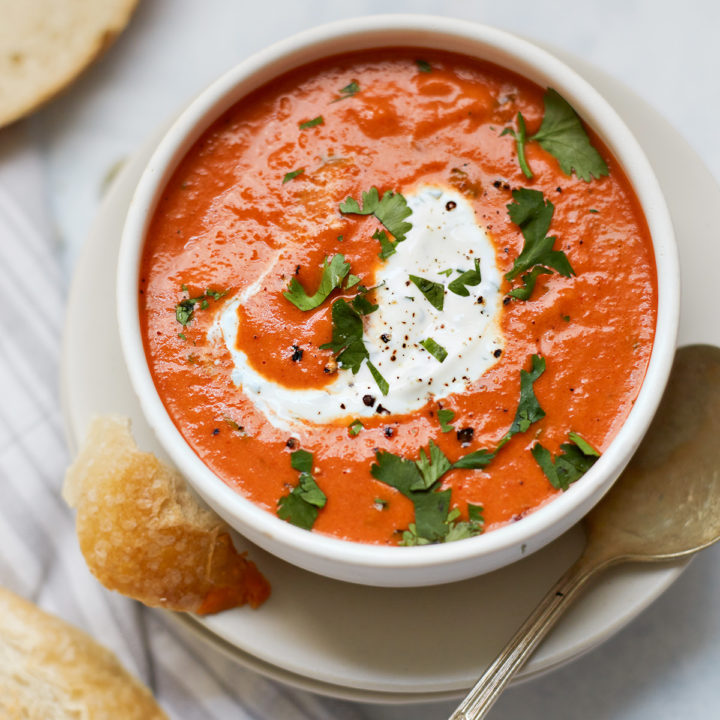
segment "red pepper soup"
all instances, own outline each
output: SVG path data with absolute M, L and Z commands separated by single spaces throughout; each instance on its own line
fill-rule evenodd
M 656 324 L 657 283 L 652 244 L 640 204 L 617 161 L 558 93 L 493 65 L 455 54 L 424 50 L 386 49 L 331 57 L 282 75 L 237 103 L 203 134 L 176 169 L 156 208 L 143 251 L 139 284 L 141 324 L 151 374 L 169 415 L 194 451 L 226 484 L 271 513 L 302 528 L 358 542 L 412 545 L 460 540 L 521 519 L 578 481 L 607 447 L 629 414 L 648 368 Z

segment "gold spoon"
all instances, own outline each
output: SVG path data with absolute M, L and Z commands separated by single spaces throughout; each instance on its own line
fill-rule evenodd
M 703 344 L 681 348 L 677 353 L 667 389 L 654 420 L 637 452 L 615 485 L 584 520 L 587 542 L 583 554 L 550 590 L 448 720 L 479 720 L 484 717 L 509 682 L 592 576 L 610 566 L 623 562 L 673 560 L 696 552 L 720 540 L 720 349 Z

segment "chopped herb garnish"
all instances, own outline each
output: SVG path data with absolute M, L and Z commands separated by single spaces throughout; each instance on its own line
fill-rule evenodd
M 448 354 L 445 348 L 440 345 L 432 338 L 427 338 L 427 339 L 420 341 L 420 345 L 426 349 L 438 362 L 442 363 L 446 358 Z
M 411 486 L 411 490 L 425 490 L 429 488 L 447 472 L 452 468 L 452 465 L 442 451 L 430 439 L 428 456 L 426 454 L 424 448 L 420 448 L 419 455 L 419 459 L 415 462 L 422 479 Z
M 208 288 L 205 291 L 205 298 L 211 298 L 216 301 L 217 301 L 227 294 L 228 292 L 227 290 L 219 291 L 215 291 Z
M 313 454 L 301 449 L 291 453 L 291 466 L 300 473 L 298 483 L 291 492 L 278 500 L 278 517 L 305 529 L 311 529 L 317 517 L 320 508 L 325 506 L 327 498 L 317 484 L 312 475 Z
M 448 516 L 451 490 L 438 491 L 439 482 L 434 483 L 431 487 L 425 490 L 416 490 L 412 488 L 424 486 L 424 480 L 416 463 L 385 451 L 376 451 L 376 462 L 371 467 L 371 474 L 378 480 L 395 488 L 412 501 L 415 509 L 415 521 L 403 535 L 402 544 L 422 544 L 443 542 L 450 529 L 446 523 Z
M 531 368 L 529 372 L 523 369 L 520 372 L 520 399 L 514 420 L 510 428 L 498 445 L 498 449 L 508 442 L 515 434 L 525 432 L 531 424 L 543 418 L 545 414 L 538 401 L 534 391 L 534 384 L 545 371 L 546 365 L 545 359 L 537 355 L 531 355 Z
M 376 367 L 367 359 L 367 364 L 370 371 L 373 377 L 381 392 L 384 396 L 388 394 L 389 390 L 389 385 L 388 383 Z
M 353 197 L 348 197 L 339 207 L 341 213 L 346 214 L 374 215 L 394 237 L 397 242 L 401 242 L 405 240 L 407 232 L 412 228 L 412 224 L 404 221 L 412 212 L 402 194 L 390 191 L 386 191 L 380 200 L 378 189 L 373 186 L 369 191 L 362 193 L 362 206 Z
M 317 290 L 312 296 L 308 296 L 305 290 L 295 277 L 291 279 L 287 291 L 283 292 L 284 297 L 301 310 L 306 311 L 318 307 L 329 295 L 335 289 L 341 286 L 343 280 L 350 270 L 350 265 L 346 263 L 343 254 L 335 254 L 328 263 L 327 256 L 324 260 L 322 276 Z
M 197 298 L 188 298 L 179 302 L 176 306 L 176 319 L 181 325 L 185 326 L 194 318 L 194 306 L 198 300 Z
M 415 284 L 427 300 L 438 310 L 442 311 L 444 304 L 444 285 L 415 275 L 409 275 L 409 279 Z
M 299 169 L 286 173 L 281 184 L 285 184 L 290 181 L 297 177 L 305 172 L 305 168 L 299 168 Z
M 373 502 L 377 505 L 379 505 L 381 509 L 385 509 L 388 505 L 390 501 L 384 500 L 386 499 L 376 497 Z
M 512 269 L 504 275 L 507 280 L 513 280 L 518 274 L 522 273 L 523 286 L 510 291 L 509 296 L 526 301 L 530 296 L 539 274 L 552 274 L 552 268 L 563 276 L 568 277 L 575 274 L 564 251 L 552 250 L 556 237 L 547 235 L 554 212 L 554 204 L 549 200 L 545 200 L 542 192 L 533 189 L 521 188 L 512 192 L 513 202 L 506 206 L 512 221 L 520 227 L 524 240 L 522 252 L 515 260 Z
M 337 102 L 351 97 L 360 92 L 360 87 L 357 81 L 353 80 L 347 85 L 339 90 L 340 97 L 335 98 L 332 102 Z
M 352 370 L 354 375 L 358 372 L 362 364 L 369 356 L 362 338 L 363 334 L 363 323 L 361 315 L 352 305 L 347 303 L 344 299 L 340 298 L 332 304 L 332 338 L 331 342 L 321 345 L 319 349 L 328 349 L 332 351 L 341 367 Z
M 438 274 L 443 275 L 446 277 L 448 277 L 452 274 L 453 270 L 452 268 L 448 268 L 444 270 L 439 272 Z
M 442 432 L 445 433 L 452 431 L 454 428 L 450 423 L 455 419 L 455 413 L 452 409 L 440 408 L 437 413 L 438 419 L 440 423 Z
M 533 384 L 545 370 L 545 360 L 533 354 L 531 372 L 521 370 L 521 385 L 520 400 L 513 424 L 500 441 L 495 451 L 479 449 L 461 457 L 452 464 L 439 447 L 430 439 L 427 452 L 421 447 L 418 460 L 414 462 L 386 451 L 376 451 L 376 463 L 371 464 L 371 473 L 374 478 L 397 489 L 414 503 L 415 511 L 415 520 L 403 534 L 401 545 L 413 545 L 452 541 L 483 532 L 482 506 L 468 506 L 469 522 L 456 522 L 459 515 L 457 508 L 450 510 L 450 490 L 439 491 L 443 474 L 453 469 L 484 469 L 491 463 L 500 449 L 514 434 L 526 431 L 532 423 L 544 417 L 544 412 L 540 407 L 534 393 Z M 454 419 L 454 414 L 441 417 L 442 408 L 438 413 L 441 423 Z
M 418 461 L 414 462 L 385 451 L 376 451 L 376 462 L 371 467 L 371 474 L 377 479 L 395 488 L 412 501 L 415 509 L 415 523 L 410 523 L 401 540 L 401 545 L 419 545 L 458 540 L 482 532 L 482 508 L 475 506 L 469 522 L 457 522 L 460 515 L 458 508 L 450 509 L 451 490 L 439 490 L 441 476 L 457 465 L 452 465 L 444 454 L 431 440 L 428 453 L 421 448 Z
M 416 59 L 416 64 L 420 72 L 427 73 L 432 72 L 432 67 L 429 62 L 423 59 Z
M 460 512 L 458 508 L 454 508 L 448 515 L 448 521 L 452 523 L 445 541 L 450 542 L 475 536 L 482 533 L 484 528 L 483 506 L 468 503 L 468 512 L 469 520 L 457 522 Z
M 396 252 L 395 244 L 388 237 L 387 233 L 382 230 L 377 230 L 372 236 L 372 238 L 377 240 L 380 242 L 381 250 L 378 255 L 381 259 L 386 260 L 390 256 Z
M 303 122 L 299 124 L 299 129 L 302 130 L 311 128 L 320 125 L 324 124 L 324 120 L 322 116 L 317 116 L 311 120 Z
M 569 436 L 571 442 L 560 445 L 562 453 L 553 460 L 551 453 L 539 443 L 535 444 L 531 450 L 533 456 L 553 487 L 564 491 L 568 489 L 570 485 L 584 475 L 596 461 L 600 454 L 585 440 L 576 433 L 570 431 Z
M 587 211 L 590 213 L 597 214 L 599 211 L 596 209 L 592 208 Z
M 367 360 L 372 375 L 383 393 L 387 394 L 389 386 L 377 369 L 369 363 L 369 354 L 363 340 L 363 317 L 377 310 L 378 305 L 370 303 L 366 296 L 373 288 L 368 289 L 360 285 L 357 293 L 350 304 L 341 298 L 335 301 L 332 306 L 332 337 L 331 342 L 321 345 L 319 349 L 329 349 L 333 351 L 337 362 L 343 368 L 352 370 L 354 374 L 358 372 L 363 362 Z
M 345 288 L 350 289 L 361 281 L 361 278 L 353 274 L 349 274 L 346 279 Z
M 528 165 L 525 154 L 525 147 L 527 140 L 525 122 L 522 113 L 518 112 L 517 119 L 518 128 L 517 132 L 513 129 L 508 127 L 501 132 L 501 136 L 508 134 L 515 138 L 518 157 L 518 162 L 523 173 L 528 179 L 532 178 L 533 174 Z
M 462 274 L 449 283 L 448 290 L 460 296 L 469 296 L 469 292 L 466 286 L 476 286 L 481 283 L 482 278 L 480 270 L 480 261 L 476 258 L 474 261 L 474 269 L 462 272 Z
M 358 313 L 362 315 L 368 315 L 377 310 L 379 306 L 370 302 L 367 298 L 367 293 L 370 291 L 362 286 L 361 285 L 356 295 L 353 299 L 351 304 Z
M 517 133 L 508 127 L 501 134 L 511 134 L 516 140 L 519 164 L 527 178 L 533 177 L 525 159 L 524 147 L 528 140 L 537 142 L 548 152 L 556 158 L 563 173 L 570 176 L 573 172 L 588 183 L 593 177 L 598 178 L 610 174 L 607 165 L 597 150 L 593 147 L 578 115 L 569 103 L 552 88 L 548 88 L 544 96 L 544 116 L 538 132 L 526 139 L 524 118 L 520 112 L 517 117 L 518 125 Z
M 564 322 L 570 322 L 570 316 L 568 315 L 563 315 L 562 318 Z
M 584 455 L 589 456 L 600 457 L 600 453 L 588 442 L 578 434 L 572 431 L 568 433 L 570 441 L 577 445 Z
M 178 338 L 184 341 L 187 341 L 187 338 L 185 334 L 183 333 L 178 333 Z
M 176 319 L 182 326 L 187 326 L 194 318 L 195 307 L 199 302 L 201 310 L 209 308 L 208 298 L 212 299 L 216 301 L 226 295 L 228 291 L 215 291 L 207 288 L 202 295 L 183 299 L 176 305 L 175 310 Z M 189 293 L 188 285 L 183 284 L 181 287 L 182 291 Z M 182 333 L 178 336 L 185 340 L 186 336 Z
M 485 469 L 495 457 L 497 451 L 493 452 L 484 449 L 480 449 L 463 456 L 453 464 L 453 468 L 462 469 Z
M 344 240 L 344 236 L 342 234 L 337 236 L 337 240 L 338 242 L 342 242 Z
M 358 435 L 364 427 L 362 423 L 359 419 L 355 419 L 348 427 L 349 436 L 354 437 Z

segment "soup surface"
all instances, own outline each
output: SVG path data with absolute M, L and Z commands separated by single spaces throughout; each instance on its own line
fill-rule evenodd
M 284 75 L 245 98 L 212 125 L 181 162 L 160 199 L 147 236 L 139 285 L 142 329 L 150 370 L 170 416 L 195 452 L 226 483 L 268 511 L 302 527 L 359 542 L 417 544 L 461 539 L 517 520 L 569 487 L 608 445 L 628 415 L 643 380 L 651 352 L 656 318 L 657 286 L 652 245 L 640 206 L 619 165 L 595 136 L 573 126 L 573 142 L 597 155 L 593 174 L 568 166 L 553 119 L 569 113 L 559 96 L 501 68 L 447 52 L 384 49 L 329 58 Z

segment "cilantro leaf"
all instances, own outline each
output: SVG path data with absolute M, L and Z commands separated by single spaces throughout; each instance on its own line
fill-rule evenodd
M 438 310 L 442 311 L 444 304 L 444 285 L 441 283 L 437 283 L 421 277 L 410 274 L 409 278 L 418 288 L 427 300 Z
M 424 490 L 429 488 L 444 474 L 453 467 L 445 455 L 431 439 L 429 442 L 429 458 L 426 454 L 424 448 L 421 448 L 419 452 L 419 460 L 416 461 L 416 465 L 422 477 L 422 481 L 412 486 L 411 490 Z
M 377 230 L 372 236 L 373 239 L 376 239 L 380 242 L 381 250 L 378 255 L 381 259 L 385 260 L 396 252 L 395 243 L 389 240 L 387 233 L 381 230 Z
M 208 288 L 202 295 L 195 297 L 189 297 L 182 300 L 175 306 L 175 314 L 177 322 L 186 327 L 194 318 L 195 306 L 199 303 L 202 310 L 209 307 L 208 298 L 217 301 L 227 294 L 229 290 L 217 291 Z M 182 291 L 189 293 L 188 286 L 183 284 L 181 287 Z
M 412 499 L 412 488 L 422 484 L 422 476 L 415 462 L 386 451 L 376 451 L 376 462 L 371 465 L 371 475 L 376 479 L 396 489 L 408 498 Z
M 367 364 L 370 371 L 383 396 L 387 395 L 389 391 L 389 385 L 388 383 L 379 371 L 368 359 Z
M 356 80 L 352 80 L 349 84 L 339 90 L 340 96 L 332 101 L 332 103 L 340 101 L 351 97 L 360 92 L 360 86 Z
M 364 426 L 360 420 L 356 418 L 348 427 L 348 432 L 351 437 L 356 437 L 360 433 Z
M 569 433 L 572 443 L 565 443 L 560 446 L 562 453 L 553 460 L 551 453 L 539 443 L 535 444 L 531 450 L 533 456 L 553 487 L 565 491 L 569 488 L 569 485 L 576 481 L 588 471 L 599 457 L 599 453 L 586 441 L 575 433 Z
M 376 451 L 376 462 L 371 465 L 371 473 L 374 478 L 397 489 L 412 501 L 415 509 L 415 521 L 403 535 L 402 544 L 424 544 L 442 541 L 448 531 L 448 527 L 445 523 L 448 515 L 451 490 L 437 492 L 436 484 L 425 490 L 413 490 L 425 486 L 425 481 L 416 463 L 385 451 Z
M 342 367 L 351 369 L 355 375 L 358 372 L 363 361 L 370 356 L 362 340 L 363 330 L 362 318 L 355 309 L 341 298 L 332 303 L 332 341 L 321 345 L 319 349 L 328 349 L 333 351 Z
M 313 454 L 309 452 L 301 449 L 291 453 L 291 467 L 301 473 L 312 473 Z
M 414 462 L 385 451 L 376 451 L 376 462 L 370 467 L 373 477 L 397 489 L 412 501 L 415 509 L 415 520 L 403 533 L 401 545 L 418 545 L 452 541 L 473 536 L 483 531 L 482 506 L 468 506 L 470 521 L 456 522 L 461 512 L 456 508 L 450 511 L 451 489 L 439 490 L 441 477 L 454 467 L 442 451 L 430 439 L 428 454 L 422 447 L 419 452 L 419 459 Z
M 205 289 L 205 298 L 210 298 L 217 301 L 228 294 L 228 290 L 219 291 L 215 291 L 209 288 Z
M 520 398 L 514 421 L 505 437 L 509 440 L 514 434 L 525 432 L 531 424 L 543 418 L 545 414 L 538 401 L 534 391 L 534 383 L 544 372 L 546 368 L 545 359 L 537 355 L 533 355 L 531 359 L 531 368 L 530 372 L 523 369 L 520 373 Z M 502 443 L 506 442 L 504 437 Z
M 455 416 L 455 412 L 450 409 L 440 408 L 437 413 L 438 419 L 440 423 L 442 432 L 444 433 L 452 431 L 454 428 L 450 423 L 454 420 Z
M 427 61 L 423 59 L 416 59 L 415 61 L 419 71 L 424 73 L 428 73 L 432 72 L 432 68 L 431 64 Z
M 312 476 L 313 455 L 305 450 L 297 450 L 291 454 L 291 466 L 300 473 L 298 483 L 289 494 L 281 497 L 278 501 L 277 513 L 280 518 L 305 529 L 311 529 L 317 517 L 320 508 L 325 506 L 327 498 Z
M 350 289 L 361 281 L 361 278 L 353 274 L 349 274 L 347 278 L 345 285 L 345 289 Z
M 449 283 L 448 290 L 462 297 L 470 296 L 466 286 L 477 286 L 482 280 L 479 263 L 479 259 L 474 259 L 474 269 L 466 271 Z
M 329 349 L 333 351 L 340 366 L 352 370 L 354 375 L 358 372 L 363 362 L 367 361 L 369 369 L 383 395 L 387 395 L 389 391 L 389 385 L 377 368 L 369 360 L 369 354 L 363 339 L 363 316 L 370 314 L 378 309 L 378 305 L 370 302 L 366 296 L 373 289 L 360 285 L 357 293 L 349 305 L 344 299 L 340 298 L 332 304 L 332 337 L 331 342 L 321 345 L 319 349 Z
M 431 541 L 418 535 L 415 523 L 410 523 L 407 530 L 403 532 L 400 545 L 405 546 L 418 546 L 430 544 Z
M 412 498 L 415 508 L 415 524 L 418 536 L 427 539 L 432 543 L 444 541 L 449 529 L 446 523 L 448 515 L 451 496 L 451 489 L 441 491 L 429 491 L 415 493 Z
M 537 142 L 557 159 L 563 173 L 570 176 L 574 171 L 578 177 L 588 182 L 594 177 L 598 178 L 609 174 L 608 166 L 599 153 L 592 145 L 579 117 L 570 104 L 554 89 L 548 88 L 543 98 L 545 110 L 542 123 L 538 131 L 530 139 Z
M 527 162 L 525 154 L 525 146 L 527 141 L 526 126 L 522 113 L 518 112 L 517 117 L 518 128 L 517 133 L 511 128 L 505 128 L 500 135 L 503 136 L 509 134 L 515 139 L 519 165 L 524 175 L 529 179 L 533 178 L 533 174 Z
M 306 530 L 310 530 L 317 518 L 318 512 L 318 508 L 306 502 L 293 490 L 287 495 L 283 496 L 278 500 L 277 509 L 278 517 Z
M 569 434 L 569 439 L 576 445 L 577 445 L 584 455 L 590 456 L 599 457 L 600 453 L 588 442 L 578 434 L 571 431 Z
M 366 296 L 368 291 L 359 291 L 353 299 L 351 303 L 353 308 L 361 315 L 367 315 L 377 310 L 379 306 L 370 302 Z
M 283 179 L 282 184 L 286 184 L 292 180 L 305 172 L 305 168 L 300 168 L 293 171 L 286 173 Z
M 533 189 L 521 188 L 512 192 L 513 202 L 506 206 L 511 220 L 519 226 L 524 238 L 523 250 L 515 260 L 512 268 L 504 277 L 511 282 L 518 274 L 533 269 L 522 276 L 524 287 L 509 292 L 510 296 L 525 300 L 529 298 L 539 274 L 551 274 L 553 269 L 563 276 L 568 277 L 575 274 L 564 252 L 552 250 L 556 237 L 547 235 L 554 212 L 554 204 L 549 200 L 545 200 L 542 192 Z
M 484 524 L 484 517 L 483 515 L 484 509 L 482 505 L 467 503 L 469 519 L 474 522 Z
M 394 237 L 397 242 L 403 242 L 406 238 L 406 233 L 412 228 L 412 224 L 404 221 L 412 212 L 402 194 L 390 191 L 386 191 L 380 200 L 378 188 L 372 186 L 368 192 L 362 192 L 362 206 L 349 195 L 339 207 L 341 213 L 346 214 L 374 215 Z
M 340 287 L 343 279 L 349 273 L 350 265 L 345 260 L 343 254 L 335 254 L 329 263 L 326 256 L 323 265 L 323 271 L 317 291 L 312 296 L 308 296 L 305 290 L 294 276 L 291 280 L 287 291 L 283 292 L 284 297 L 301 310 L 306 311 L 318 307 L 334 289 Z
M 495 458 L 497 452 L 492 452 L 482 449 L 480 449 L 462 456 L 451 467 L 458 469 L 483 469 L 489 465 L 491 461 Z
M 438 362 L 442 363 L 446 358 L 448 354 L 445 348 L 437 343 L 434 339 L 428 338 L 421 341 L 419 344 L 427 350 Z
M 323 116 L 318 116 L 310 120 L 303 122 L 299 124 L 299 129 L 302 130 L 311 128 L 320 125 L 324 124 Z
M 521 274 L 521 279 L 523 282 L 523 286 L 515 288 L 508 292 L 508 296 L 521 300 L 528 300 L 533 292 L 537 278 L 541 274 L 552 274 L 551 270 L 538 264 L 528 273 Z
M 500 136 L 509 134 L 515 139 L 519 166 L 528 179 L 534 177 L 525 157 L 525 147 L 528 141 L 538 142 L 543 148 L 557 159 L 563 173 L 569 176 L 574 172 L 580 178 L 588 182 L 594 177 L 598 178 L 610 174 L 607 165 L 597 150 L 593 147 L 578 115 L 569 103 L 554 89 L 548 88 L 543 98 L 544 104 L 544 116 L 538 132 L 528 138 L 524 119 L 520 111 L 517 116 L 518 131 L 505 127 Z
M 469 520 L 456 522 L 461 512 L 456 508 L 448 514 L 448 523 L 450 528 L 445 540 L 447 542 L 468 538 L 483 533 L 484 527 L 483 506 L 468 503 L 468 512 Z
M 198 300 L 190 297 L 179 302 L 176 306 L 175 313 L 176 311 L 176 319 L 181 325 L 185 326 L 194 318 L 194 306 Z

